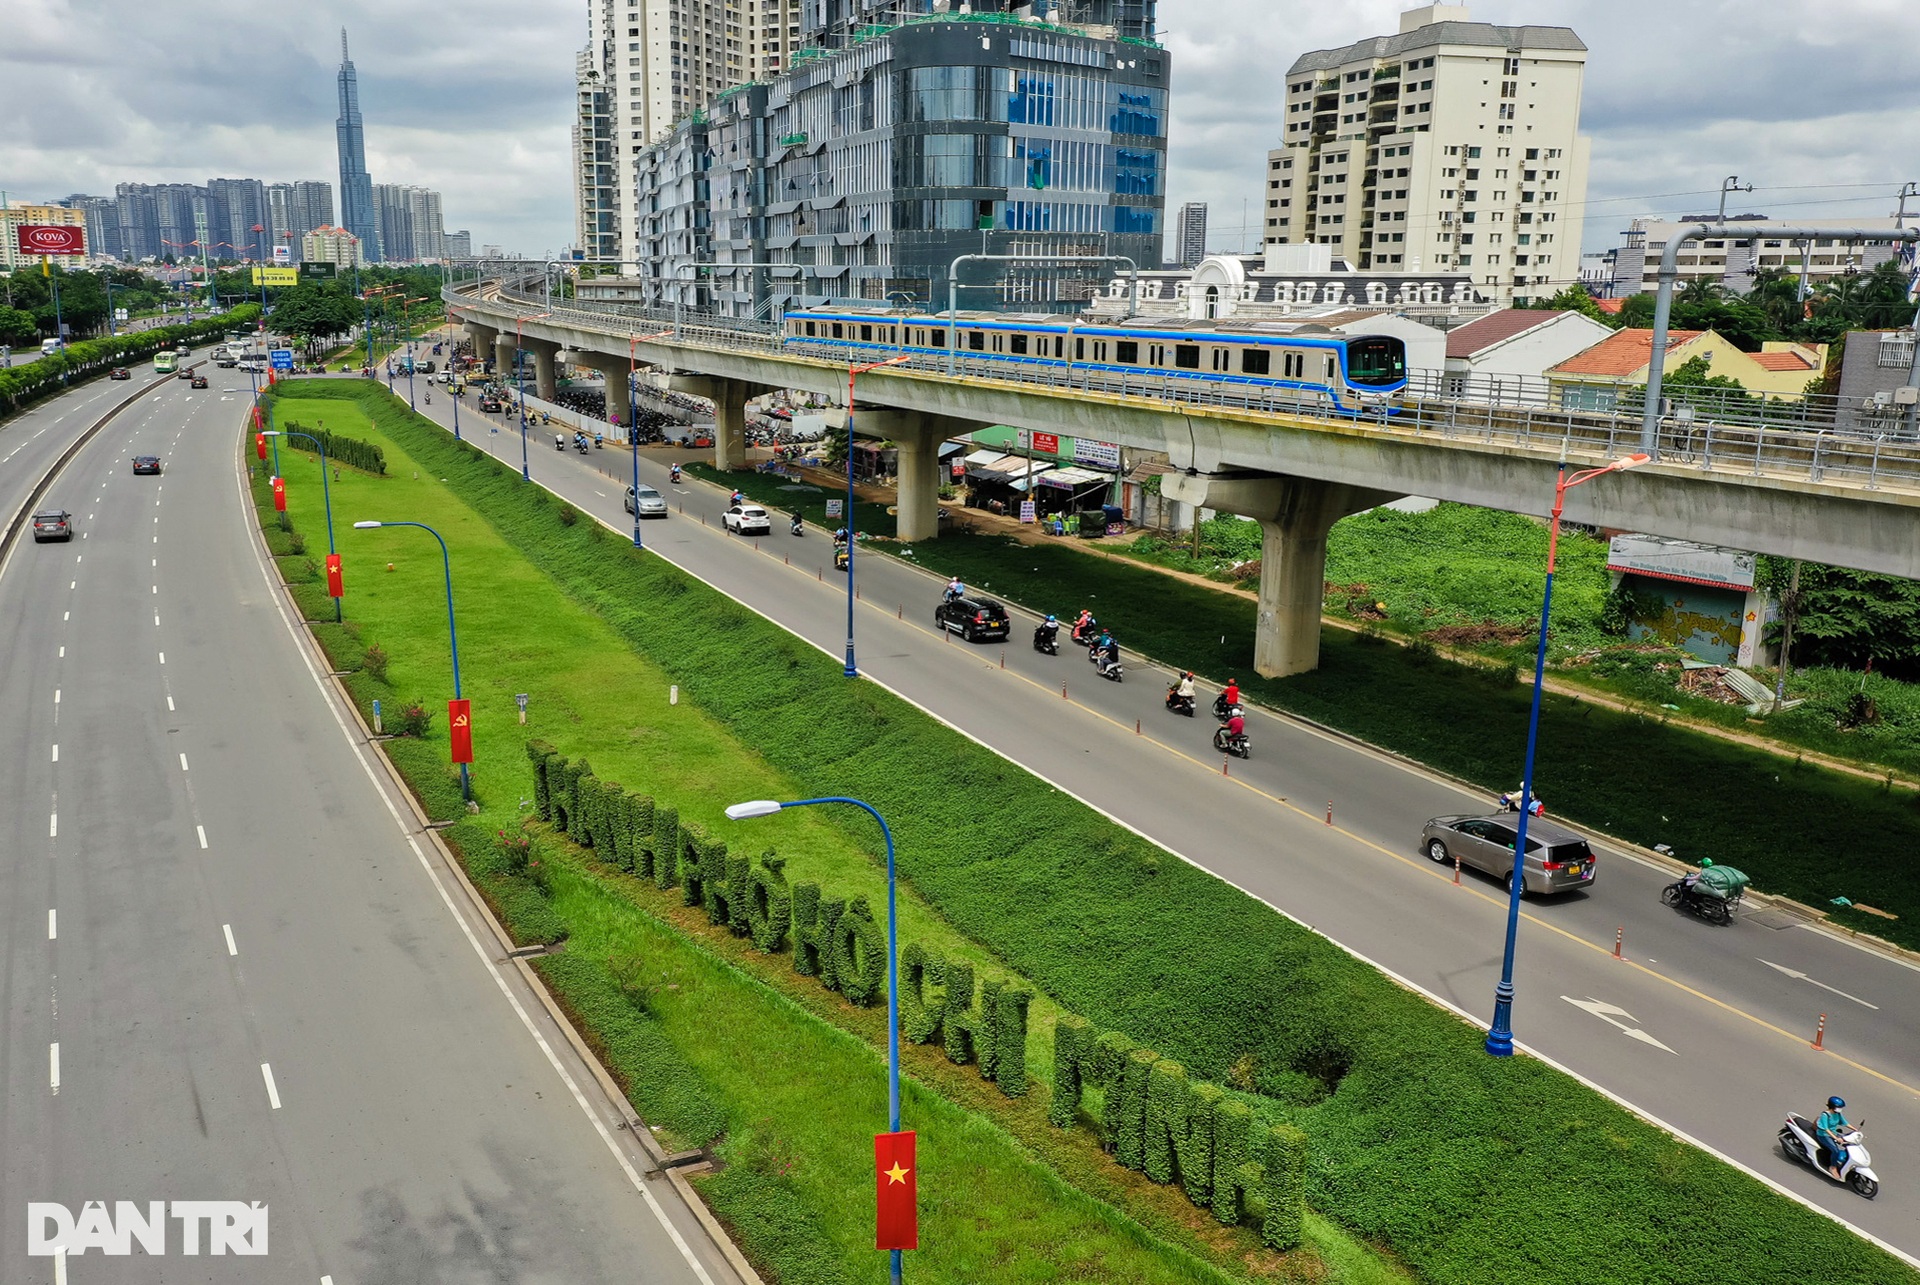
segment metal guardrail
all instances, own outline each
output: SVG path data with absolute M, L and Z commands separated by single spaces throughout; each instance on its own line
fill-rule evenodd
M 1090 393 L 1267 416 L 1318 420 L 1331 424 L 1367 423 L 1370 430 L 1403 440 L 1433 440 L 1498 449 L 1517 448 L 1564 453 L 1568 458 L 1604 462 L 1641 448 L 1642 423 L 1638 409 L 1607 412 L 1568 410 L 1543 405 L 1486 403 L 1427 395 L 1412 386 L 1392 413 L 1357 418 L 1280 388 L 1192 381 L 1147 372 L 1116 374 L 1082 368 L 1015 365 L 1004 360 L 957 354 L 951 375 L 945 355 L 913 355 L 889 371 L 938 379 L 963 378 L 1058 395 Z M 1814 483 L 1837 488 L 1920 494 L 1920 442 L 1908 438 L 1763 416 L 1748 422 L 1726 421 L 1696 411 L 1689 419 L 1669 416 L 1660 422 L 1660 459 L 1732 481 L 1755 478 Z M 849 346 L 837 360 L 830 344 L 814 342 L 802 353 L 785 348 L 782 324 L 710 317 L 696 319 L 670 309 L 576 302 L 554 306 L 547 320 L 627 338 L 648 325 L 673 325 L 673 346 L 718 352 L 756 354 L 787 361 L 856 364 L 871 354 Z M 472 295 L 473 282 L 443 290 L 446 301 L 472 308 L 489 302 Z M 508 304 L 545 306 L 543 298 L 495 285 L 499 300 Z

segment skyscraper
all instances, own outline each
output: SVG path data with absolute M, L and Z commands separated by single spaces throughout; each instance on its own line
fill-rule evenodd
M 339 115 L 336 125 L 340 177 L 342 225 L 359 239 L 362 256 L 376 262 L 380 257 L 378 232 L 375 221 L 371 177 L 366 168 L 362 122 L 358 101 L 356 70 L 348 54 L 347 34 L 342 28 L 342 60 L 338 76 Z
M 1179 209 L 1175 240 L 1176 260 L 1179 266 L 1191 268 L 1198 265 L 1206 256 L 1209 206 L 1202 202 L 1187 202 Z

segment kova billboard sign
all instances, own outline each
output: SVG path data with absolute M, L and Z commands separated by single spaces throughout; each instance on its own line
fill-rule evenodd
M 79 225 L 44 225 L 23 224 L 16 226 L 16 246 L 19 254 L 49 256 L 55 255 L 80 256 L 86 254 L 85 229 Z

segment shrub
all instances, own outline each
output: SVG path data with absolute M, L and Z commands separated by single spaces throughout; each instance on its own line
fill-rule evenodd
M 579 520 L 579 512 L 571 504 L 564 504 L 557 510 L 557 517 L 562 526 L 573 527 Z
M 289 552 L 294 555 L 304 555 L 306 551 L 306 542 L 304 536 L 296 531 L 292 531 L 288 524 L 289 535 L 288 544 Z M 317 568 L 309 562 L 308 567 L 310 575 L 317 572 Z
M 377 644 L 366 646 L 362 659 L 361 667 L 369 676 L 382 682 L 386 680 L 389 661 L 389 654 Z
M 396 735 L 419 739 L 424 739 L 430 728 L 432 714 L 422 701 L 415 700 L 407 703 L 401 709 L 399 718 L 396 723 Z

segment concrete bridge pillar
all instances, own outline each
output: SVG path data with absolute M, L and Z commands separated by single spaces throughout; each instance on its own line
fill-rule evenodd
M 974 430 L 982 425 L 946 417 L 893 409 L 855 409 L 854 424 L 856 436 L 892 442 L 897 449 L 897 491 L 896 536 L 900 541 L 912 542 L 934 538 L 938 535 L 939 445 L 948 438 Z
M 745 405 L 748 400 L 776 390 L 770 387 L 722 377 L 675 375 L 669 380 L 671 389 L 710 399 L 714 403 L 716 424 L 714 436 L 715 468 L 723 471 L 744 468 L 747 464 L 745 436 Z
M 1263 541 L 1255 645 L 1255 670 L 1265 677 L 1285 677 L 1318 667 L 1327 539 L 1331 527 L 1338 519 L 1401 498 L 1396 494 L 1340 483 L 1278 475 L 1169 474 L 1162 478 L 1162 494 L 1179 501 L 1256 519 L 1263 525 Z
M 469 320 L 465 325 L 465 331 L 472 344 L 474 360 L 483 362 L 493 354 L 495 339 L 499 332 L 493 328 L 482 326 Z
M 513 334 L 504 331 L 494 334 L 493 341 L 494 372 L 503 381 L 511 383 L 517 349 L 517 339 Z
M 624 428 L 629 427 L 631 416 L 631 404 L 628 381 L 631 368 L 628 358 L 623 355 L 587 351 L 578 353 L 576 362 L 600 374 L 605 392 L 607 423 Z
M 524 339 L 524 344 L 532 359 L 535 395 L 544 400 L 553 401 L 557 392 L 555 358 L 560 349 L 560 344 L 550 341 L 529 337 Z

